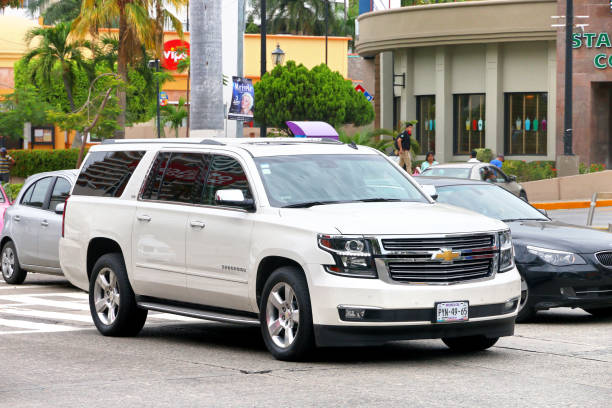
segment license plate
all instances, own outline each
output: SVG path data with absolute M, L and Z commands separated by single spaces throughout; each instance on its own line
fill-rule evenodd
M 469 318 L 469 303 L 465 301 L 460 301 L 456 302 L 441 302 L 436 304 L 436 322 L 441 323 L 446 322 L 467 321 Z

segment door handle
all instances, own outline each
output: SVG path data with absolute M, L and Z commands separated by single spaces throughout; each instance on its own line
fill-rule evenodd
M 47 220 L 43 220 L 41 223 L 41 226 L 46 227 L 49 225 Z
M 191 227 L 194 228 L 198 228 L 203 229 L 205 227 L 205 223 L 201 221 L 191 221 L 190 224 Z
M 138 215 L 137 218 L 140 221 L 149 222 L 151 221 L 151 217 L 147 215 Z
M 20 222 L 21 218 L 20 216 L 16 215 L 17 216 L 13 216 L 15 217 L 13 218 L 15 222 Z

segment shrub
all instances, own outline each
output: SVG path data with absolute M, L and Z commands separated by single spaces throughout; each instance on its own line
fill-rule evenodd
M 606 168 L 605 164 L 593 163 L 588 167 L 583 163 L 579 163 L 579 173 L 581 174 L 592 173 L 606 170 Z
M 509 175 L 514 175 L 517 177 L 517 181 L 522 182 L 553 178 L 557 177 L 557 171 L 554 161 L 538 161 L 528 162 L 517 160 L 505 160 L 502 168 L 505 173 Z
M 10 201 L 14 201 L 19 193 L 22 187 L 23 187 L 23 183 L 19 183 L 9 184 L 8 183 L 4 185 L 4 187 L 5 191 Z
M 475 149 L 475 150 L 477 154 L 477 159 L 482 162 L 489 163 L 493 158 L 493 154 L 490 148 L 479 148 L 477 149 Z
M 78 149 L 66 149 L 64 150 L 13 150 L 9 152 L 10 156 L 15 160 L 15 164 L 11 170 L 11 176 L 18 177 L 26 178 L 34 174 L 43 172 L 67 169 L 75 169 L 79 153 Z

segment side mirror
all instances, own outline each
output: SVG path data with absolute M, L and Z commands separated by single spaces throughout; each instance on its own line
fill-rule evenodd
M 245 198 L 242 190 L 238 189 L 228 189 L 217 191 L 215 195 L 215 202 L 220 205 L 225 206 L 237 207 L 249 210 L 254 209 L 254 200 Z
M 511 182 L 515 182 L 517 181 L 517 177 L 514 175 L 510 175 L 509 178 Z
M 421 185 L 421 187 L 424 191 L 426 193 L 431 197 L 434 201 L 438 199 L 438 195 L 436 187 L 433 185 Z
M 538 209 L 539 213 L 540 212 L 547 217 L 548 217 L 548 214 L 546 209 Z
M 56 214 L 60 214 L 60 215 L 64 213 L 65 205 L 65 203 L 60 203 L 56 205 L 55 210 L 54 210 Z

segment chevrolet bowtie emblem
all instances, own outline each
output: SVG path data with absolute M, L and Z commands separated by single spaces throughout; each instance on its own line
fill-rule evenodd
M 433 260 L 441 260 L 444 262 L 451 262 L 461 256 L 461 252 L 455 251 L 451 249 L 442 248 L 442 249 L 434 253 L 431 258 Z

